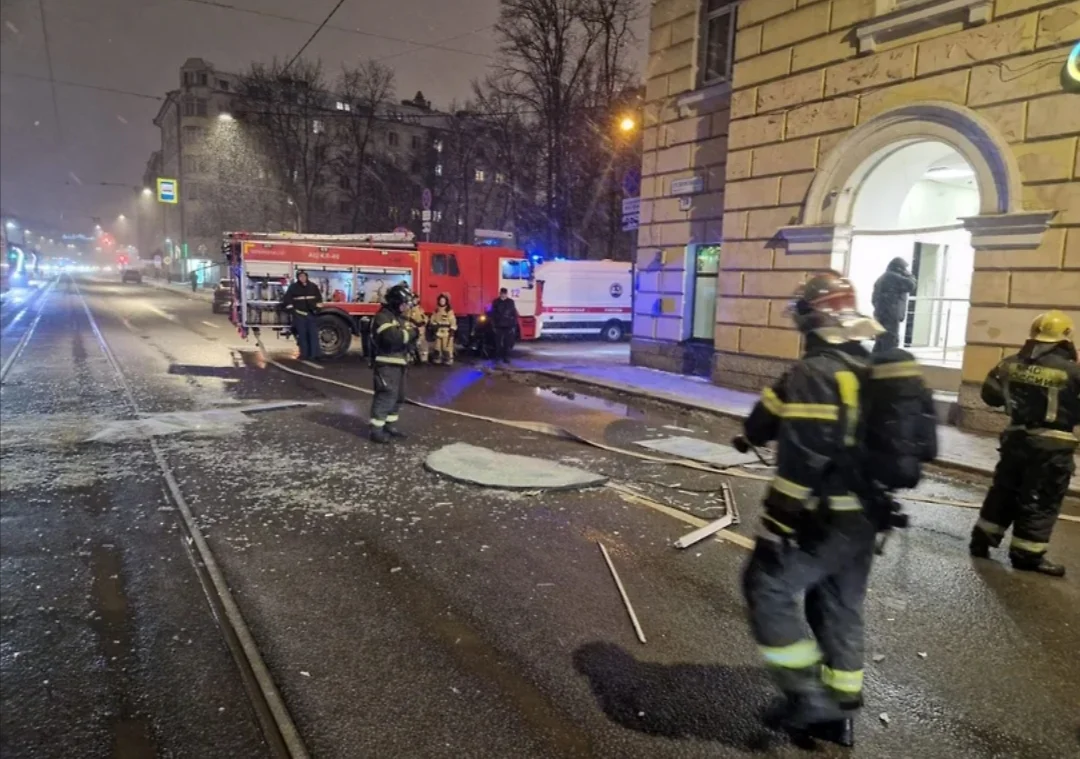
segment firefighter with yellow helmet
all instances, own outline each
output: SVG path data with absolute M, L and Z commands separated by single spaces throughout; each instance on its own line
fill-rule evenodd
M 1073 339 L 1073 319 L 1057 309 L 1039 315 L 1032 324 L 1029 338 L 1017 354 L 1006 357 L 986 376 L 981 393 L 984 403 L 1005 410 L 1011 421 L 1001 437 L 1001 457 L 971 537 L 970 550 L 973 557 L 989 558 L 989 548 L 999 546 L 1008 527 L 1013 530 L 1008 553 L 1014 568 L 1059 577 L 1064 576 L 1066 568 L 1045 558 L 1048 544 L 1075 467 L 1074 455 L 1080 441 L 1073 431 L 1080 422 L 1080 368 Z

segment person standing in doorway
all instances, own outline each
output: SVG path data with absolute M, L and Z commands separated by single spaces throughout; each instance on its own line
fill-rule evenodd
M 320 352 L 317 321 L 318 317 L 318 306 L 322 301 L 322 295 L 318 286 L 310 281 L 306 271 L 299 270 L 295 281 L 288 287 L 283 298 L 282 304 L 286 312 L 290 314 L 292 330 L 297 340 L 300 352 L 300 360 L 319 360 Z
M 917 279 L 909 272 L 907 263 L 902 257 L 896 257 L 888 265 L 885 273 L 875 282 L 872 298 L 875 319 L 886 331 L 877 337 L 874 346 L 874 353 L 879 353 L 900 347 L 900 325 L 907 317 L 908 298 L 916 293 Z
M 191 287 L 193 293 L 197 291 L 198 285 L 198 274 L 196 270 L 192 270 L 189 275 Z
M 510 352 L 515 340 L 518 323 L 518 315 L 515 302 L 509 297 L 507 288 L 501 288 L 497 299 L 492 303 L 490 316 L 495 340 L 495 358 L 505 363 L 509 363 Z

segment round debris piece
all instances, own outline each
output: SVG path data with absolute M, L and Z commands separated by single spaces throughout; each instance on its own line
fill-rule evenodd
M 599 486 L 607 481 L 608 477 L 540 458 L 502 453 L 493 450 L 464 443 L 454 443 L 432 452 L 425 461 L 425 466 L 432 471 L 458 481 L 484 487 L 508 490 L 566 490 Z

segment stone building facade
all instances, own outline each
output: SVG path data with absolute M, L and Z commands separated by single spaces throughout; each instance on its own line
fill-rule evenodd
M 653 5 L 648 80 L 649 129 L 644 162 L 633 363 L 671 370 L 700 368 L 702 350 L 710 354 L 709 374 L 716 383 L 755 390 L 772 381 L 801 350 L 801 339 L 784 312 L 792 292 L 811 272 L 827 268 L 852 272 L 862 251 L 919 238 L 912 230 L 875 229 L 865 208 L 872 195 L 884 199 L 923 156 L 916 181 L 934 171 L 966 177 L 969 211 L 921 233 L 960 235 L 970 256 L 955 275 L 969 295 L 956 304 L 962 331 L 954 368 L 938 367 L 929 375 L 937 388 L 958 393 L 957 421 L 970 428 L 999 429 L 1001 416 L 987 412 L 978 400 L 978 384 L 997 360 L 1023 342 L 1033 316 L 1050 307 L 1066 310 L 1080 323 L 1080 95 L 1066 90 L 1067 59 L 1080 34 L 1080 1 L 1005 0 L 745 0 L 733 8 L 729 77 L 711 85 L 701 79 L 722 38 L 707 23 L 718 1 L 660 0 Z M 693 310 L 716 289 L 712 341 L 704 340 L 700 307 L 696 327 Z M 687 178 L 675 187 L 690 194 L 671 194 L 671 181 Z M 715 285 L 700 286 L 715 269 Z M 954 163 L 931 164 L 946 153 Z

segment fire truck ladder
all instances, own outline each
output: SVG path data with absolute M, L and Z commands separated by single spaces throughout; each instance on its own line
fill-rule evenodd
M 364 247 L 377 246 L 383 248 L 415 249 L 415 235 L 411 232 L 374 233 L 334 235 L 326 234 L 313 234 L 282 232 L 271 233 L 229 232 L 224 235 L 227 240 L 271 243 L 278 242 L 313 245 L 323 247 Z

